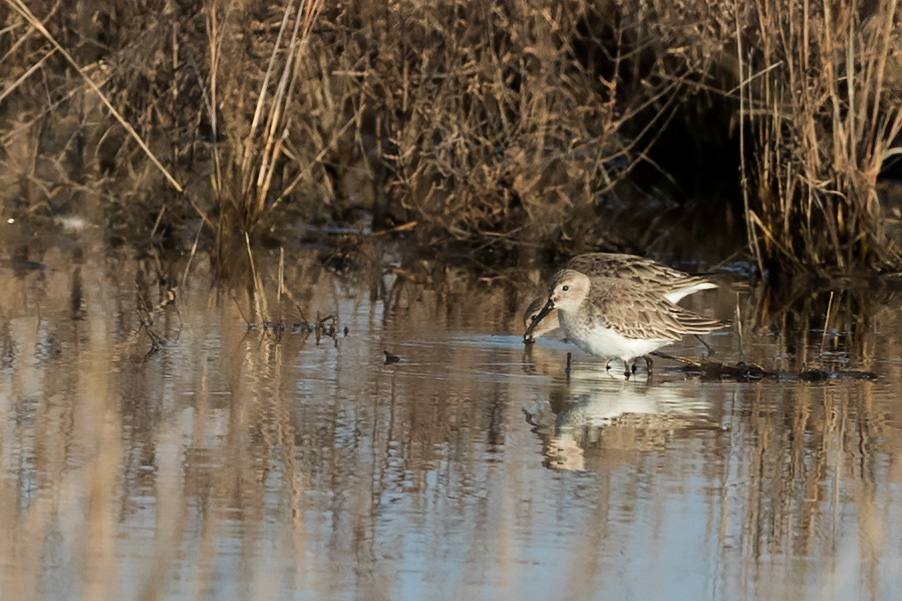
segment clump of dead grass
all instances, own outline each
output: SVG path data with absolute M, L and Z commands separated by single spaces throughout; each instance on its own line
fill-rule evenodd
M 794 270 L 834 268 L 844 272 L 862 266 L 880 267 L 898 262 L 898 249 L 893 248 L 885 236 L 883 214 L 876 192 L 878 178 L 892 156 L 898 155 L 902 117 L 902 37 L 898 26 L 902 15 L 897 0 L 883 0 L 876 2 L 778 2 L 767 5 L 748 3 L 736 16 L 737 52 L 741 70 L 743 119 L 750 121 L 753 153 L 744 166 L 748 234 L 758 260 Z
M 123 7 L 99 0 L 79 3 L 75 12 L 42 0 L 27 5 L 48 35 L 15 9 L 21 0 L 5 0 L 8 28 L 0 32 L 6 74 L 0 78 L 3 179 L 19 209 L 52 215 L 96 198 L 94 211 L 107 221 L 127 220 L 142 233 L 176 232 L 187 219 L 206 225 L 220 243 L 244 233 L 285 235 L 285 225 L 340 223 L 371 230 L 406 231 L 426 241 L 453 239 L 480 246 L 498 241 L 576 248 L 605 246 L 606 230 L 598 208 L 640 164 L 655 165 L 651 151 L 672 120 L 689 111 L 718 117 L 697 125 L 700 135 L 740 146 L 749 243 L 760 263 L 797 270 L 823 266 L 841 269 L 892 262 L 896 253 L 883 234 L 875 186 L 882 169 L 899 151 L 901 81 L 895 74 L 901 64 L 898 0 L 843 3 L 784 0 L 768 4 L 691 0 L 640 3 L 563 0 L 553 3 L 404 0 L 382 3 L 360 0 L 331 4 L 315 0 L 248 3 L 213 0 Z M 133 131 L 108 118 L 114 109 Z M 717 112 L 704 103 L 720 98 Z

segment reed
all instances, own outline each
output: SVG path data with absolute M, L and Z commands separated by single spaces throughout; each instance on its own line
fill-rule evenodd
M 737 11 L 737 38 L 744 105 L 742 116 L 751 125 L 752 155 L 745 166 L 746 192 L 755 200 L 745 208 L 752 245 L 760 262 L 792 271 L 833 269 L 841 271 L 898 264 L 898 249 L 885 237 L 884 216 L 876 191 L 877 180 L 889 160 L 902 151 L 897 145 L 902 124 L 902 81 L 897 74 L 902 62 L 902 45 L 897 24 L 901 17 L 897 0 L 838 3 L 805 0 L 801 2 L 747 3 L 743 12 Z
M 322 5 L 322 0 L 289 0 L 284 6 L 275 39 L 272 44 L 261 81 L 244 83 L 245 69 L 239 69 L 224 81 L 228 95 L 221 103 L 222 58 L 226 39 L 232 37 L 231 59 L 238 51 L 234 44 L 235 35 L 248 35 L 246 31 L 233 32 L 228 30 L 241 28 L 245 22 L 243 11 L 237 9 L 236 4 L 211 0 L 207 10 L 206 25 L 208 40 L 210 106 L 208 112 L 213 135 L 217 141 L 221 133 L 228 141 L 230 163 L 223 172 L 220 145 L 214 145 L 214 166 L 213 189 L 218 198 L 227 198 L 238 214 L 240 225 L 245 232 L 260 220 L 267 208 L 275 175 L 287 152 L 286 145 L 294 120 L 304 116 L 293 111 L 294 99 L 304 84 L 298 63 L 305 60 L 307 40 Z M 244 109 L 247 105 L 253 107 L 252 117 L 248 120 Z M 219 110 L 223 117 L 223 131 L 220 133 Z

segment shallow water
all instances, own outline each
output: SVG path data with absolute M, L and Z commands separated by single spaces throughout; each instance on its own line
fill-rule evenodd
M 686 377 L 661 359 L 650 382 L 642 373 L 629 382 L 561 341 L 545 339 L 525 349 L 518 315 L 531 298 L 521 290 L 534 268 L 478 275 L 368 246 L 369 265 L 340 275 L 323 267 L 322 252 L 290 252 L 282 302 L 277 297 L 278 253 L 254 257 L 265 295 L 252 295 L 251 273 L 213 285 L 208 261 L 110 251 L 97 231 L 41 235 L 7 229 L 0 245 L 0 570 L 0 599 L 23 599 L 898 599 L 902 593 L 902 323 L 891 297 L 824 293 L 807 305 L 826 310 L 778 312 L 778 302 L 758 291 L 701 293 L 688 305 L 730 320 L 737 306 L 742 326 L 707 337 L 720 361 L 755 361 L 788 377 L 757 382 L 706 381 Z M 299 321 L 298 306 L 306 318 L 338 316 L 335 338 L 247 328 L 265 318 Z M 810 384 L 790 377 L 801 365 L 877 372 L 879 380 L 836 379 Z M 706 350 L 692 339 L 667 350 L 698 359 Z M 165 288 L 188 272 L 173 303 L 163 306 Z M 566 351 L 574 351 L 573 372 L 564 374 Z M 153 323 L 156 346 L 141 322 Z M 386 348 L 402 360 L 385 364 Z

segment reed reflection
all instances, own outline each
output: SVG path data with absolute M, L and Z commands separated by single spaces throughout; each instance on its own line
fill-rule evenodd
M 153 599 L 403 598 L 492 597 L 545 598 L 566 587 L 582 598 L 661 598 L 660 582 L 686 582 L 668 598 L 824 598 L 824 591 L 894 598 L 902 524 L 894 509 L 902 503 L 902 437 L 896 356 L 902 336 L 898 312 L 886 306 L 862 325 L 879 381 L 703 381 L 675 372 L 662 360 L 651 382 L 609 374 L 593 358 L 576 354 L 569 378 L 564 370 L 568 343 L 547 339 L 524 349 L 519 339 L 522 292 L 507 282 L 491 282 L 460 269 L 417 259 L 400 269 L 359 270 L 349 281 L 310 252 L 285 265 L 286 292 L 277 294 L 278 254 L 257 263 L 258 280 L 216 287 L 203 261 L 170 304 L 170 284 L 186 267 L 120 255 L 103 257 L 89 240 L 81 264 L 55 247 L 30 251 L 28 257 L 46 268 L 0 272 L 0 517 L 0 593 L 4 598 Z M 298 306 L 314 324 L 317 314 L 339 316 L 335 338 L 250 327 L 247 323 L 295 319 Z M 748 327 L 743 349 L 765 361 L 786 350 L 771 334 Z M 737 361 L 736 338 L 715 338 L 716 359 Z M 691 357 L 701 349 L 691 340 L 674 351 Z M 830 323 L 845 302 L 834 296 Z M 385 365 L 385 347 L 402 359 Z M 713 298 L 731 308 L 735 297 Z M 824 337 L 814 331 L 809 348 Z

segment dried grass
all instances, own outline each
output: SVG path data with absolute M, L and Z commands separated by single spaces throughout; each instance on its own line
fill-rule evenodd
M 80 3 L 74 12 L 46 0 L 28 4 L 49 35 L 39 36 L 34 23 L 21 17 L 21 0 L 6 0 L 0 47 L 6 74 L 0 78 L 0 132 L 6 212 L 57 213 L 99 197 L 102 218 L 165 237 L 199 214 L 220 241 L 273 231 L 300 218 L 310 224 L 343 223 L 419 236 L 422 241 L 455 239 L 478 245 L 509 241 L 540 246 L 604 247 L 608 226 L 598 208 L 640 164 L 654 164 L 655 145 L 673 120 L 690 113 L 713 116 L 709 122 L 695 124 L 697 136 L 741 148 L 745 215 L 751 249 L 762 266 L 802 269 L 884 265 L 897 259 L 895 250 L 885 236 L 875 186 L 883 168 L 895 156 L 902 123 L 898 0 L 845 4 L 792 0 L 764 3 L 681 1 L 644 2 L 565 0 L 553 3 L 414 0 L 329 4 L 314 0 L 255 3 L 221 0 L 123 6 L 99 0 Z M 175 195 L 152 161 L 158 161 L 186 191 Z M 108 118 L 111 107 L 134 129 L 129 137 Z M 690 152 L 688 143 L 658 152 Z
M 898 252 L 885 237 L 882 211 L 876 192 L 877 181 L 889 158 L 901 151 L 897 146 L 902 125 L 902 80 L 896 74 L 902 66 L 902 41 L 898 26 L 901 17 L 897 0 L 841 3 L 807 2 L 749 3 L 742 15 L 737 14 L 737 38 L 742 38 L 740 56 L 744 97 L 749 100 L 742 115 L 752 123 L 754 154 L 747 171 L 755 202 L 746 210 L 753 240 L 761 240 L 756 250 L 759 260 L 794 270 L 834 268 L 845 272 L 861 266 L 879 267 L 898 263 Z

